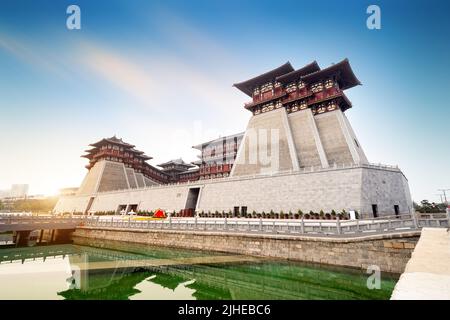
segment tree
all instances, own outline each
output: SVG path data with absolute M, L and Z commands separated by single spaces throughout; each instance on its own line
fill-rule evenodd
M 420 205 L 415 206 L 415 210 L 420 212 L 423 213 L 434 213 L 445 212 L 445 204 L 437 204 L 433 202 L 431 203 L 427 200 L 425 199 L 420 202 L 422 204 Z
M 55 206 L 58 199 L 57 197 L 47 197 L 49 198 L 39 199 L 26 199 L 16 200 L 12 205 L 12 209 L 13 211 L 38 212 L 47 212 L 52 210 Z

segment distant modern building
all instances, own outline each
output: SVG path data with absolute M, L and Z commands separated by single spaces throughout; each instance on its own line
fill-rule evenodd
M 85 157 L 89 159 L 88 172 L 76 195 L 61 197 L 55 208 L 56 212 L 84 212 L 157 209 L 200 211 L 267 212 L 274 211 L 295 212 L 357 210 L 362 217 L 372 217 L 412 212 L 412 203 L 407 180 L 401 170 L 396 167 L 370 164 L 345 114 L 352 106 L 344 91 L 361 84 L 350 67 L 350 62 L 346 59 L 322 70 L 315 61 L 297 70 L 288 62 L 275 69 L 234 85 L 252 99 L 243 106 L 253 114 L 244 133 L 217 139 L 193 146 L 200 151 L 199 160 L 192 163 L 195 167 L 179 159 L 160 164 L 161 170 L 146 163 L 150 158 L 133 146 L 113 136 L 93 144 Z
M 10 189 L 8 190 L 0 190 L 0 199 L 3 198 L 26 198 L 28 195 L 29 184 L 12 184 Z
M 11 190 L 0 190 L 0 199 L 6 198 L 9 197 L 10 191 Z

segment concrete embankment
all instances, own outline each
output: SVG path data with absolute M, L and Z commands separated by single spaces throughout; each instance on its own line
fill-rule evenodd
M 407 264 L 404 272 L 401 276 L 393 292 L 391 299 L 396 300 L 429 300 L 450 299 L 450 234 L 449 229 L 437 228 L 424 228 L 420 238 L 410 260 Z
M 96 245 L 96 240 L 107 240 L 146 244 L 150 245 L 223 252 L 256 256 L 278 258 L 366 269 L 368 266 L 375 265 L 385 272 L 402 273 L 419 238 L 420 232 L 416 231 L 394 233 L 388 234 L 368 235 L 357 237 L 340 238 L 311 236 L 271 235 L 194 231 L 160 230 L 126 229 L 98 227 L 82 227 L 77 229 L 73 235 L 74 243 L 84 245 Z

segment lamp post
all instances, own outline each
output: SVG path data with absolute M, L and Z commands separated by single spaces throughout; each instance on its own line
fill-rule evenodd
M 450 191 L 450 189 L 438 189 L 439 192 L 440 190 L 443 194 L 446 206 L 448 206 L 448 203 L 446 195 L 446 191 Z

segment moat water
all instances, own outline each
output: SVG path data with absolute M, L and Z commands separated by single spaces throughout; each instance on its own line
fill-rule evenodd
M 264 259 L 229 254 L 153 247 L 120 243 L 95 243 L 96 247 L 75 245 L 54 245 L 26 248 L 0 248 L 0 299 L 170 299 L 194 299 L 198 300 L 211 299 L 389 299 L 397 279 L 396 275 L 381 274 L 381 288 L 369 290 L 367 286 L 368 275 L 364 271 L 347 268 L 338 268 L 321 265 L 292 262 L 282 260 Z

